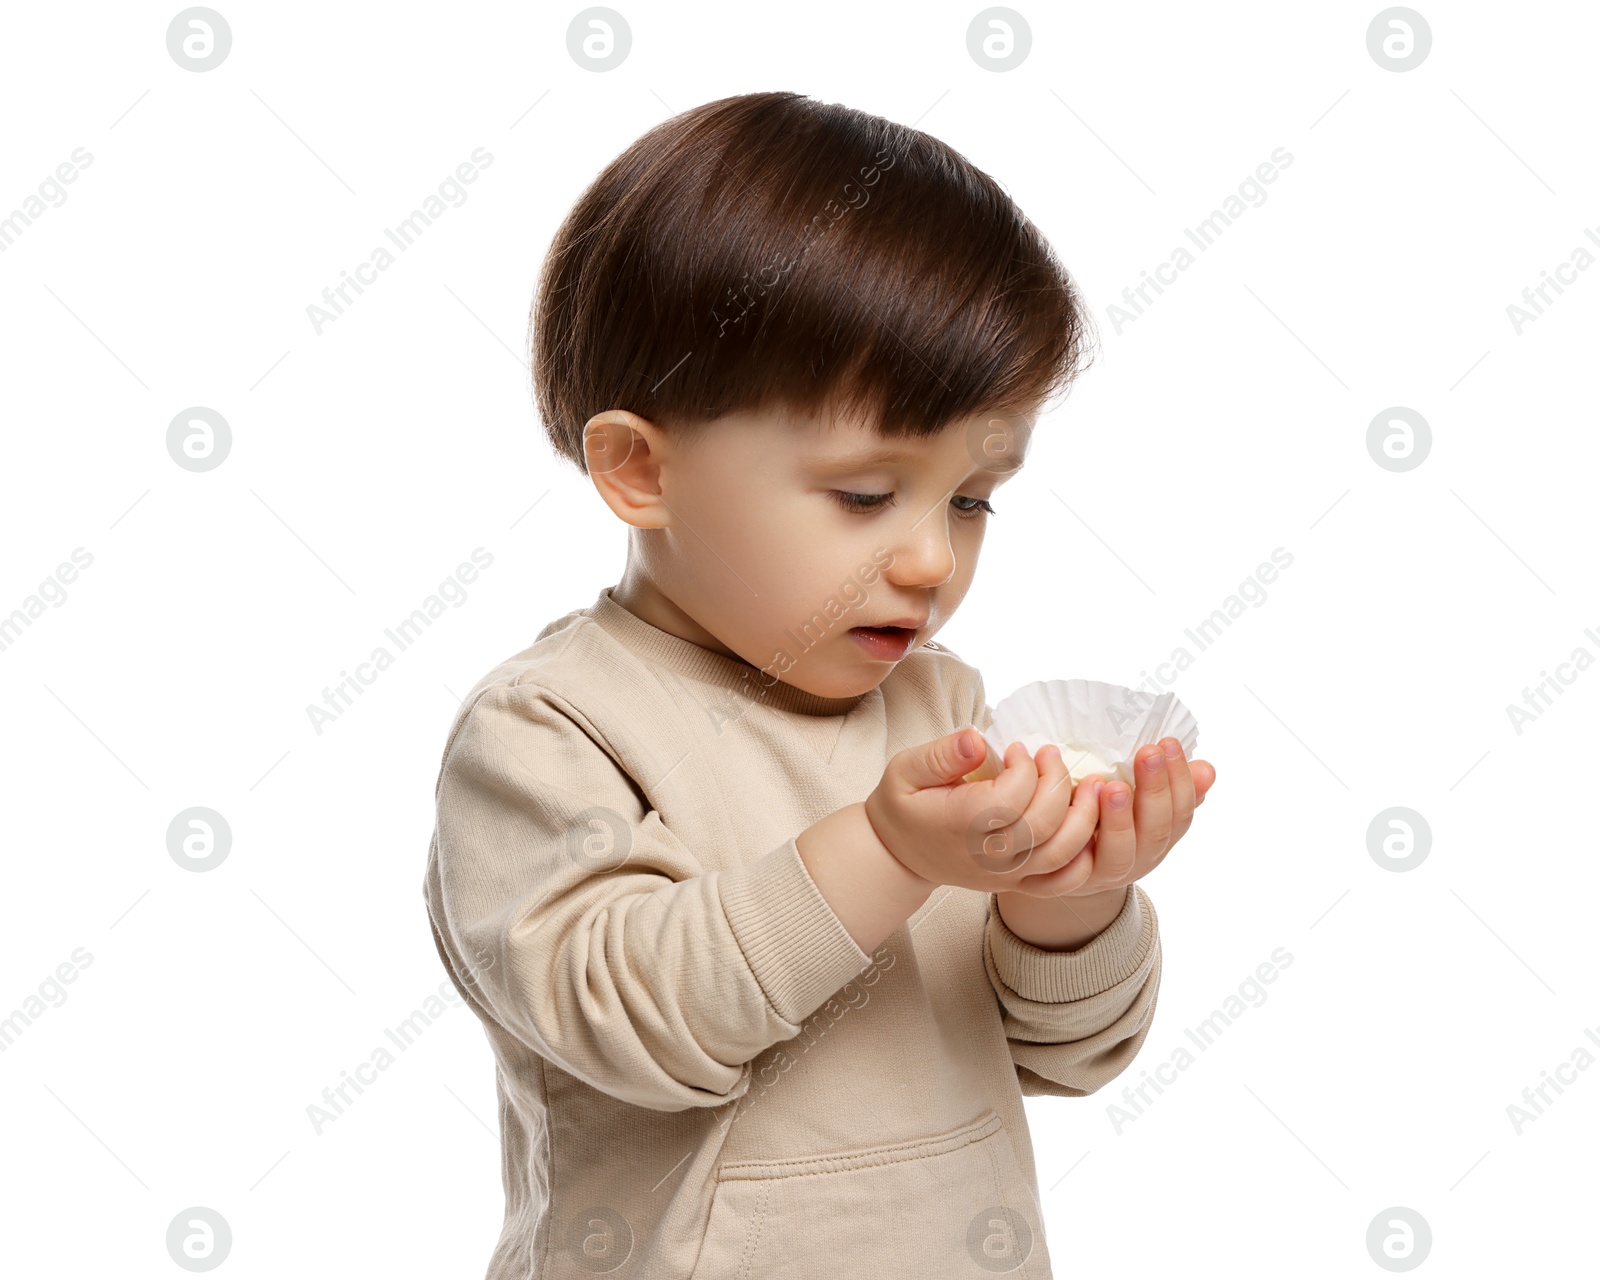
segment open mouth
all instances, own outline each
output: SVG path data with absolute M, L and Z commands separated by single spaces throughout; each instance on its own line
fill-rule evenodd
M 850 635 L 874 658 L 883 661 L 896 662 L 907 655 L 917 633 L 911 628 L 889 626 L 881 627 L 863 627 L 851 628 Z

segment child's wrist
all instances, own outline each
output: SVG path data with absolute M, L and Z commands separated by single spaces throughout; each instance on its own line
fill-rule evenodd
M 896 854 L 889 842 L 880 835 L 872 821 L 868 804 L 864 801 L 849 807 L 853 810 L 859 810 L 859 820 L 868 834 L 868 843 L 877 850 L 891 867 L 891 874 L 901 876 L 908 887 L 912 885 L 924 887 L 929 894 L 939 885 L 924 876 Z
M 870 834 L 870 845 L 879 851 L 886 864 L 908 889 L 924 889 L 929 895 L 938 885 L 909 867 L 878 834 L 869 817 L 865 802 L 861 802 L 851 808 L 859 809 L 859 819 L 866 832 Z
M 936 886 L 905 867 L 881 841 L 865 812 L 864 802 L 838 809 L 796 837 L 796 847 L 814 883 L 862 951 L 869 953 L 925 903 Z

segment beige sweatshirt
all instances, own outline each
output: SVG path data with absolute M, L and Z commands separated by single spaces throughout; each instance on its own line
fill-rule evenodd
M 867 798 L 894 752 L 991 720 L 979 672 L 931 641 L 908 654 L 878 687 L 855 699 L 829 699 L 764 679 L 758 668 L 670 635 L 623 609 L 605 588 L 593 604 L 546 625 L 532 645 L 484 675 L 465 699 L 447 740 L 436 790 L 437 817 L 424 889 L 435 942 L 452 980 L 484 1025 L 496 1060 L 506 1214 L 488 1280 L 610 1276 L 660 1280 L 814 1280 L 1051 1275 L 1023 1095 L 1085 1096 L 1127 1069 L 1151 1026 L 1161 972 L 1157 920 L 1148 896 L 1134 885 L 1116 921 L 1076 952 L 1045 952 L 1005 928 L 991 895 L 944 885 L 870 956 L 859 949 L 810 878 L 795 837 L 830 812 Z

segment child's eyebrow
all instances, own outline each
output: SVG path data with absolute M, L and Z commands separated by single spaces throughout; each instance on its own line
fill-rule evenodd
M 916 456 L 918 450 L 886 445 L 852 454 L 824 456 L 817 460 L 817 465 L 828 470 L 846 471 L 857 470 L 878 465 L 900 463 Z M 1009 476 L 1022 468 L 1023 460 L 1015 454 L 1010 454 L 981 465 L 980 470 Z
M 876 465 L 897 463 L 909 459 L 914 452 L 892 446 L 880 446 L 875 448 L 851 454 L 825 455 L 818 458 L 819 465 L 832 469 L 851 469 L 862 468 Z

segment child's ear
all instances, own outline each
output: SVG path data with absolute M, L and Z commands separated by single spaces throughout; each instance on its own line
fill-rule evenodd
M 626 523 L 639 528 L 663 528 L 670 522 L 670 512 L 661 499 L 660 470 L 662 453 L 666 444 L 665 436 L 655 424 L 626 410 L 608 410 L 594 416 L 585 425 L 583 441 L 587 471 L 599 494 L 616 515 Z

